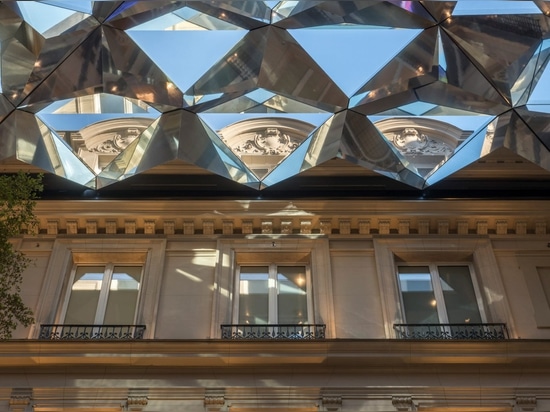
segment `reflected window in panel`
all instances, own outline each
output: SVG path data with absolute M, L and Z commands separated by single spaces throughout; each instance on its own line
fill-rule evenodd
M 472 268 L 468 265 L 443 265 L 430 264 L 426 265 L 410 266 L 398 265 L 398 281 L 401 294 L 403 313 L 406 323 L 413 324 L 458 323 L 480 323 L 484 322 L 483 310 L 476 285 L 472 276 Z

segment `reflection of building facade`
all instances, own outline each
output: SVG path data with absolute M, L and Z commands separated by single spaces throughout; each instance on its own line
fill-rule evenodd
M 253 120 L 249 120 L 230 125 L 219 131 L 219 135 L 224 142 L 260 179 L 264 177 L 303 142 L 314 129 L 312 125 L 297 120 L 281 118 L 259 118 Z

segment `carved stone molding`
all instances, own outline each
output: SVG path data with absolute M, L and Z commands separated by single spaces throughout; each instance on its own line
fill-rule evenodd
M 31 402 L 32 396 L 32 389 L 23 388 L 21 389 L 13 389 L 9 401 L 9 412 L 22 412 L 26 411 Z
M 414 410 L 414 404 L 412 400 L 412 397 L 408 396 L 392 396 L 392 404 L 397 410 L 401 412 L 406 411 L 410 411 Z
M 342 398 L 339 396 L 323 396 L 322 399 L 322 405 L 325 409 L 327 411 L 339 411 L 342 406 Z
M 146 396 L 136 396 L 132 395 L 127 397 L 127 410 L 132 411 L 142 411 L 148 404 L 148 397 Z
M 519 396 L 517 397 L 516 398 L 516 406 L 523 412 L 528 412 L 533 411 L 536 409 L 537 405 L 537 401 L 536 397 L 532 396 Z
M 204 399 L 204 403 L 205 409 L 208 412 L 215 412 L 219 411 L 224 407 L 225 403 L 225 399 L 224 395 L 220 394 L 210 394 L 212 395 L 207 394 Z

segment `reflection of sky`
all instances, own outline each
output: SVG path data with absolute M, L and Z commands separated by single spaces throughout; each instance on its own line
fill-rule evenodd
M 57 24 L 67 19 L 74 14 L 74 10 L 70 10 L 65 8 L 52 6 L 47 4 L 24 1 L 19 1 L 17 2 L 25 20 L 36 30 L 41 33 L 43 33 Z M 76 1 L 72 0 L 72 2 L 51 2 L 67 5 L 74 9 L 73 3 L 79 3 Z M 75 9 L 81 10 L 82 6 Z M 79 2 L 85 4 L 87 2 Z M 87 11 L 89 14 L 90 10 Z
M 458 1 L 452 15 L 494 15 L 498 12 L 500 14 L 540 14 L 541 10 L 535 5 L 533 1 L 510 1 L 512 0 L 500 1 L 464 0 Z
M 361 29 L 357 28 L 340 30 L 336 28 L 329 29 L 310 29 L 288 30 L 288 31 L 349 97 L 366 82 L 393 57 L 407 45 L 422 30 L 392 29 Z

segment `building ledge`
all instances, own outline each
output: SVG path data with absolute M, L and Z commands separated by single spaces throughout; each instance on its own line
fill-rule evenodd
M 478 369 L 480 365 L 500 367 L 505 366 L 507 370 L 522 368 L 544 369 L 550 367 L 550 340 L 464 341 L 369 340 L 352 340 L 328 339 L 323 341 L 235 341 L 213 340 L 153 340 L 131 341 L 67 341 L 13 340 L 0 343 L 0 368 L 37 367 L 73 367 L 92 366 L 169 368 L 176 367 L 207 368 L 224 368 L 231 370 L 254 367 L 289 368 L 308 368 L 318 370 L 332 370 L 336 368 L 354 370 L 394 367 L 420 369 L 430 365 L 435 368 L 448 366 Z

